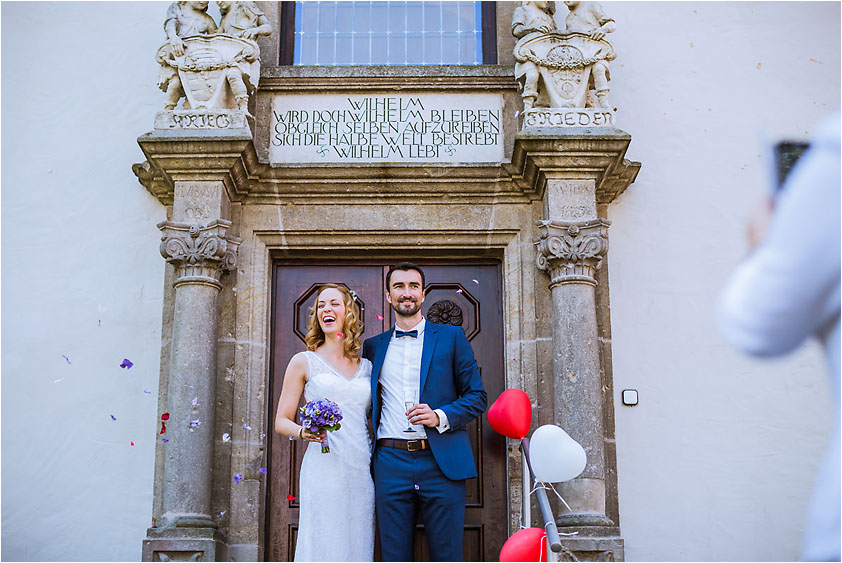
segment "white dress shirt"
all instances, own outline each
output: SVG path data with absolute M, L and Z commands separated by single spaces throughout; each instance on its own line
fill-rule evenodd
M 721 297 L 718 314 L 720 330 L 731 343 L 746 352 L 760 356 L 777 356 L 793 350 L 809 337 L 817 336 L 824 345 L 831 382 L 833 406 L 831 441 L 821 467 L 808 511 L 803 557 L 807 561 L 839 561 L 840 554 L 840 251 L 840 113 L 828 117 L 816 131 L 809 150 L 794 167 L 776 203 L 774 215 L 766 238 L 736 270 Z
M 417 337 L 405 336 L 397 338 L 393 329 L 379 378 L 381 389 L 381 411 L 377 437 L 410 440 L 426 438 L 425 425 L 410 425 L 406 415 L 407 410 L 404 403 L 404 391 L 413 391 L 418 393 L 418 403 L 422 402 L 420 398 L 420 373 L 426 320 L 422 318 L 420 322 L 408 330 L 417 330 Z M 435 409 L 441 423 L 436 428 L 441 433 L 449 429 L 449 424 L 445 413 L 440 409 Z M 414 432 L 404 432 L 411 427 Z

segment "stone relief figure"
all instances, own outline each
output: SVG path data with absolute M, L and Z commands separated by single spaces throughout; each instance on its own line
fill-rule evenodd
M 614 20 L 607 16 L 599 2 L 564 1 L 570 12 L 566 15 L 564 32 L 559 32 L 554 21 L 555 3 L 548 1 L 524 2 L 513 12 L 512 33 L 518 39 L 514 51 L 516 63 L 515 76 L 521 86 L 525 111 L 538 107 L 571 108 L 612 108 L 608 99 L 611 61 L 616 57 L 613 47 L 604 37 L 615 30 Z
M 157 52 L 156 58 L 161 67 L 158 85 L 166 93 L 165 110 L 174 110 L 181 98 L 185 98 L 184 109 L 205 110 L 234 109 L 247 112 L 249 94 L 256 89 L 259 78 L 259 47 L 255 41 L 256 37 L 271 33 L 271 28 L 266 17 L 253 2 L 218 2 L 222 16 L 219 29 L 207 12 L 209 1 L 191 2 L 179 1 L 169 6 L 164 24 L 167 41 Z
M 272 29 L 266 17 L 253 1 L 232 2 L 228 1 L 218 1 L 221 17 L 219 32 L 225 34 L 250 40 L 256 40 L 258 36 L 271 34 Z
M 175 65 L 169 63 L 179 57 L 184 57 L 186 46 L 182 38 L 190 36 L 212 34 L 217 32 L 217 26 L 213 19 L 207 14 L 208 1 L 179 1 L 170 5 L 167 11 L 164 27 L 168 42 L 160 48 L 156 58 L 162 66 L 159 74 L 158 85 L 166 94 L 165 109 L 174 110 L 180 99 L 185 95 L 180 78 Z
M 258 36 L 271 34 L 271 27 L 266 17 L 253 1 L 232 2 L 228 1 L 217 1 L 221 15 L 219 33 L 254 41 Z M 233 92 L 238 110 L 247 111 L 248 95 L 256 89 L 256 81 L 252 82 L 253 65 L 248 61 L 241 61 L 237 66 L 228 68 L 226 78 Z M 259 67 L 257 67 L 258 73 L 255 79 L 259 79 Z M 259 49 L 255 54 L 259 60 Z
M 525 1 L 514 11 L 512 23 L 512 33 L 518 40 L 514 51 L 517 53 L 520 46 L 534 39 L 558 30 L 554 21 L 555 7 L 555 1 Z M 515 70 L 515 77 L 521 83 L 524 106 L 525 110 L 532 109 L 539 95 L 538 84 L 540 75 L 538 67 L 534 61 L 528 58 L 516 59 Z

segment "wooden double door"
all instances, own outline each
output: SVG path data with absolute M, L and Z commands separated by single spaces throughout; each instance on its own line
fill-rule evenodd
M 306 348 L 304 344 L 309 309 L 313 305 L 319 283 L 343 283 L 356 292 L 363 308 L 364 337 L 369 338 L 391 328 L 394 323 L 393 311 L 385 299 L 384 288 L 388 265 L 382 263 L 280 262 L 275 264 L 273 282 L 271 371 L 269 395 L 271 399 L 268 427 L 272 429 L 288 360 L 296 353 Z M 504 390 L 502 306 L 500 263 L 482 262 L 452 264 L 418 261 L 426 275 L 426 299 L 421 309 L 426 319 L 437 323 L 461 326 L 472 345 L 490 403 Z M 463 548 L 465 561 L 495 561 L 507 536 L 507 495 L 504 439 L 492 430 L 484 416 L 468 425 L 479 477 L 467 481 L 466 513 Z M 269 441 L 265 541 L 265 558 L 270 561 L 291 561 L 294 555 L 298 518 L 298 474 L 304 450 L 300 441 L 292 441 L 272 433 Z M 429 556 L 422 521 L 416 527 L 415 561 L 427 561 Z M 375 560 L 379 560 L 379 549 L 375 550 Z M 339 517 L 354 518 L 352 513 Z

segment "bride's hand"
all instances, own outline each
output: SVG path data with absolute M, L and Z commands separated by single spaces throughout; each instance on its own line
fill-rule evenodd
M 319 433 L 314 433 L 305 428 L 302 427 L 300 434 L 300 436 L 303 440 L 311 442 L 321 442 L 325 435 L 326 435 L 326 431 L 321 429 Z

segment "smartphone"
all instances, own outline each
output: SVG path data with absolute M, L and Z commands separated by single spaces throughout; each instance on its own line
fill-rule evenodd
M 809 143 L 801 141 L 780 141 L 774 147 L 774 159 L 776 180 L 775 191 L 779 191 L 783 186 L 787 177 L 795 164 L 798 160 L 806 151 L 810 147 Z

